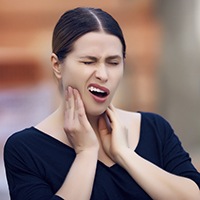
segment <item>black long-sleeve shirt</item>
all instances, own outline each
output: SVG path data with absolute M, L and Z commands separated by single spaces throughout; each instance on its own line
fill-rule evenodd
M 4 157 L 6 172 L 11 198 L 13 200 L 60 200 L 63 199 L 55 195 L 55 194 L 62 185 L 76 156 L 75 151 L 70 147 L 33 127 L 30 127 L 14 134 L 7 140 L 4 149 Z M 191 162 L 189 155 L 182 147 L 180 141 L 167 121 L 160 116 L 152 113 L 147 113 L 141 112 L 142 117 L 139 143 L 135 149 L 136 153 L 163 169 L 171 173 L 192 179 L 200 187 L 200 175 Z M 148 194 L 144 191 L 124 169 L 117 164 L 109 167 L 98 160 L 91 200 L 147 200 L 151 199 Z

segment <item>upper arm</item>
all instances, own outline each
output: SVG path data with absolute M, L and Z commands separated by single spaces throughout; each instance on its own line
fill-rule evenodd
M 29 159 L 28 154 L 24 149 L 24 153 L 22 150 L 21 146 L 17 145 L 10 140 L 5 144 L 4 151 L 4 161 L 6 172 L 7 179 L 9 188 L 10 196 L 12 200 L 20 200 L 24 199 L 29 200 L 36 200 L 34 199 L 41 200 L 50 200 L 63 199 L 53 194 L 54 193 L 50 185 L 44 179 L 35 169 L 31 160 L 31 154 Z
M 173 174 L 185 177 L 190 179 L 194 181 L 199 187 L 200 189 L 200 174 L 195 168 L 191 161 L 191 158 L 188 152 L 186 152 L 181 143 L 181 142 L 171 126 L 166 120 L 161 117 L 159 118 L 160 122 L 159 124 L 160 128 L 159 132 L 162 133 L 163 148 L 162 151 L 164 169 L 169 172 Z

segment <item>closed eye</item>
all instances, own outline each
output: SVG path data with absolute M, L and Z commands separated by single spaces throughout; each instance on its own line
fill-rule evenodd
M 114 65 L 118 65 L 120 63 L 116 62 L 110 62 L 107 64 Z
M 120 64 L 122 60 L 120 56 L 111 56 L 107 58 L 106 61 L 108 64 L 108 65 L 115 66 L 119 65 Z
M 83 62 L 85 61 L 81 62 L 86 65 L 90 65 L 95 63 L 91 61 Z

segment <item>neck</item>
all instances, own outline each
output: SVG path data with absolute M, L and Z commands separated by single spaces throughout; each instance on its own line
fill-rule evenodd
M 98 131 L 98 122 L 99 116 L 93 116 L 87 115 L 88 120 L 91 125 L 93 129 L 97 134 Z

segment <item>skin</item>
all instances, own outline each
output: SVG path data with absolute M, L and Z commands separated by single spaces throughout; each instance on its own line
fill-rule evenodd
M 105 165 L 110 166 L 116 163 L 122 166 L 143 189 L 154 199 L 166 200 L 171 199 L 182 199 L 195 200 L 200 198 L 199 190 L 196 184 L 189 179 L 173 175 L 161 169 L 138 155 L 134 151 L 139 141 L 140 125 L 141 117 L 139 113 L 123 111 L 114 107 L 111 103 L 114 94 L 123 75 L 124 65 L 124 60 L 122 54 L 122 46 L 120 40 L 115 36 L 107 34 L 103 32 L 90 32 L 78 39 L 74 44 L 73 50 L 61 64 L 54 53 L 51 58 L 54 73 L 62 86 L 63 90 L 61 95 L 62 99 L 59 107 L 55 112 L 36 127 L 46 133 L 68 145 L 74 148 L 76 153 L 76 157 L 63 184 L 56 194 L 64 199 L 68 199 L 73 200 L 77 199 L 86 200 L 90 199 L 92 189 L 94 180 L 97 162 L 98 160 L 102 161 Z M 111 92 L 104 102 L 98 102 L 93 98 L 87 88 L 91 83 L 106 87 Z
M 76 41 L 74 45 L 74 50 L 67 57 L 64 62 L 61 66 L 62 80 L 62 85 L 64 89 L 67 89 L 67 85 L 77 89 L 80 94 L 86 110 L 88 116 L 98 116 L 104 112 L 110 103 L 121 79 L 123 75 L 124 66 L 124 62 L 122 54 L 122 46 L 120 41 L 117 37 L 103 33 L 92 33 L 88 33 Z M 96 103 L 91 96 L 88 87 L 90 83 L 95 83 L 105 87 L 110 90 L 110 95 L 105 103 Z M 101 35 L 100 39 L 98 40 L 95 38 L 99 37 L 99 34 Z
M 99 33 L 91 32 L 86 34 L 79 39 L 74 43 L 73 50 L 62 63 L 59 62 L 56 55 L 54 53 L 52 56 L 53 69 L 56 76 L 59 80 L 62 86 L 63 90 L 62 98 L 63 100 L 60 107 L 60 113 L 66 106 L 70 107 L 74 107 L 74 99 L 79 97 L 83 103 L 85 115 L 91 124 L 86 126 L 92 126 L 93 130 L 99 140 L 98 127 L 98 122 L 99 118 L 106 110 L 110 104 L 116 90 L 123 76 L 124 66 L 124 61 L 122 53 L 122 45 L 120 41 L 117 37 L 107 34 L 103 32 Z M 104 103 L 99 103 L 94 100 L 91 95 L 88 89 L 88 86 L 93 83 L 97 84 L 106 88 L 109 89 L 110 93 L 107 99 Z M 73 139 L 68 136 L 73 132 L 69 129 L 71 128 L 71 124 L 75 124 L 74 121 L 67 119 L 64 120 L 65 128 L 65 132 L 67 132 L 68 139 L 67 144 L 75 148 L 75 145 L 71 142 L 69 142 Z M 104 151 L 101 148 L 99 156 L 103 160 L 107 160 L 109 165 L 113 164 L 113 161 L 105 155 Z M 69 109 L 65 109 L 65 113 L 69 116 Z M 90 141 L 85 136 L 79 140 L 83 140 L 86 138 L 87 141 Z

